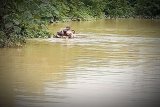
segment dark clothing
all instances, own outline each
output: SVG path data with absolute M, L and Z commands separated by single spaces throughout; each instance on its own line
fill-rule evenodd
M 68 29 L 64 29 L 63 31 L 63 35 L 65 36 L 69 36 L 67 34 Z
M 71 28 L 66 28 L 68 27 L 65 28 L 58 32 L 57 33 L 56 37 L 59 38 L 64 37 L 62 36 L 66 36 L 70 38 L 72 37 L 72 34 L 76 32 L 75 31 L 70 29 Z M 73 32 L 73 33 L 69 33 L 72 32 Z M 71 32 L 68 32 L 69 31 Z
M 58 34 L 56 35 L 63 36 L 63 32 L 61 31 L 56 33 Z
M 62 36 L 68 36 L 67 33 L 68 29 L 63 29 L 62 31 L 58 32 L 57 31 L 57 35 Z

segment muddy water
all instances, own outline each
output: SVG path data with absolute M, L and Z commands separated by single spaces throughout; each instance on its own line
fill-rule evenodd
M 159 103 L 160 89 L 159 90 L 160 70 L 160 20 L 149 20 L 127 19 L 121 19 L 117 20 L 104 20 L 88 22 L 73 22 L 53 24 L 49 26 L 49 31 L 54 33 L 59 29 L 69 24 L 79 35 L 74 39 L 59 39 L 53 38 L 42 40 L 29 40 L 24 48 L 18 48 L 0 49 L 0 106 L 3 107 L 70 107 L 95 107 L 118 106 L 116 107 L 124 106 L 146 106 Z

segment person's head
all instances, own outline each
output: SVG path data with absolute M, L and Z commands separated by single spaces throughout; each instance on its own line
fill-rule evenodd
M 66 26 L 66 29 L 69 30 L 71 29 L 70 26 Z
M 75 30 L 72 30 L 73 34 L 75 34 Z

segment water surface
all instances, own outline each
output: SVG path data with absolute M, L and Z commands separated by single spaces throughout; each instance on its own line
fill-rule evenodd
M 8 48 L 0 49 L 0 103 L 1 107 L 73 107 L 98 107 L 115 106 L 119 107 L 121 106 L 125 107 L 130 105 L 143 106 L 154 104 L 159 104 L 158 99 L 160 95 L 159 85 L 160 73 L 160 20 L 149 20 L 127 19 L 120 19 L 118 20 L 105 20 L 86 22 L 73 22 L 53 24 L 49 26 L 49 31 L 54 33 L 59 29 L 67 25 L 69 25 L 81 35 L 74 39 L 59 39 L 53 38 L 42 40 L 29 40 L 24 48 Z

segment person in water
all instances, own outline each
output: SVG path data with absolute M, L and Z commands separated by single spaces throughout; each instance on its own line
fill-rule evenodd
M 68 38 L 73 38 L 75 33 L 75 31 L 74 30 L 70 30 L 72 29 L 68 26 L 62 29 L 58 32 L 57 33 L 56 37 L 59 38 L 63 38 L 61 37 Z

